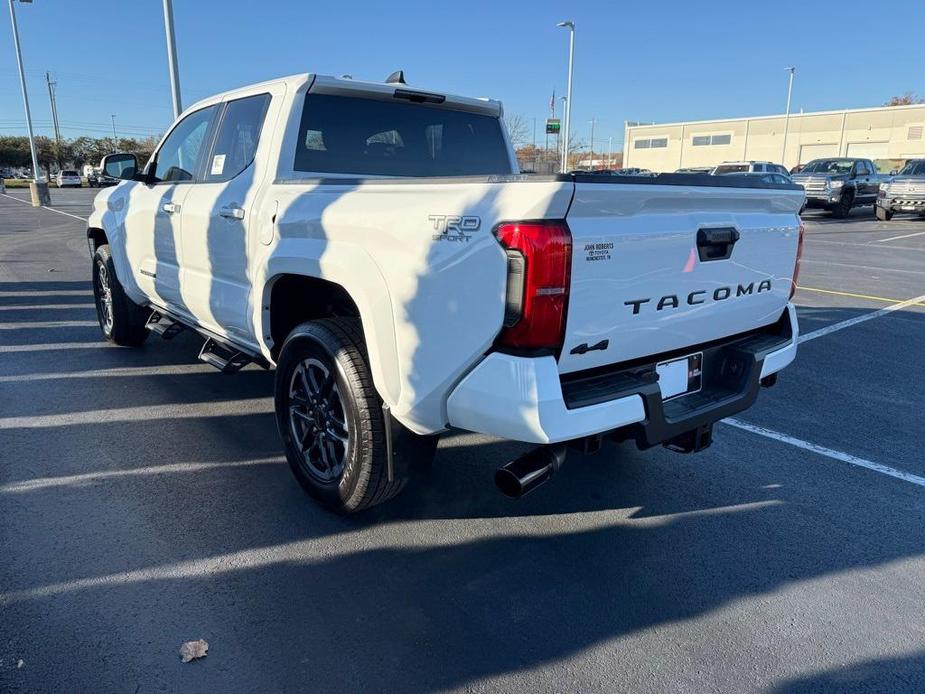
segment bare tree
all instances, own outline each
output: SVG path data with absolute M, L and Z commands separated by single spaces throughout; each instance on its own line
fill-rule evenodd
M 520 114 L 513 113 L 505 115 L 505 125 L 512 145 L 516 148 L 528 142 L 530 131 L 528 120 Z
M 897 106 L 919 104 L 925 103 L 925 99 L 920 98 L 912 92 L 906 92 L 899 96 L 893 96 L 883 105 L 888 106 Z

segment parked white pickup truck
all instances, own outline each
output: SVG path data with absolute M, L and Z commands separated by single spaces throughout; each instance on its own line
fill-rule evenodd
M 633 439 L 643 448 L 662 443 L 682 452 L 709 446 L 713 422 L 747 408 L 796 354 L 797 321 L 791 302 L 802 242 L 800 187 L 747 178 L 666 174 L 654 177 L 520 176 L 497 101 L 411 89 L 399 74 L 381 84 L 305 74 L 268 82 L 208 98 L 182 113 L 141 172 L 131 154 L 106 156 L 105 173 L 125 180 L 97 195 L 88 230 L 96 304 L 104 337 L 117 345 L 140 346 L 151 332 L 168 339 L 187 328 L 205 337 L 200 359 L 230 373 L 251 362 L 276 370 L 275 400 L 278 426 L 293 473 L 306 490 L 330 509 L 358 511 L 396 495 L 417 465 L 430 463 L 438 435 L 453 427 L 541 445 L 496 472 L 500 490 L 515 497 L 545 481 L 563 462 L 567 443 L 591 452 L 606 438 Z

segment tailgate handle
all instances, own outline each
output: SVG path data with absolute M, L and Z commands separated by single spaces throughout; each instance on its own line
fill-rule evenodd
M 740 239 L 740 233 L 734 227 L 725 227 L 721 228 L 707 228 L 698 230 L 697 237 L 697 245 L 700 261 L 704 262 L 714 260 L 728 259 L 731 255 L 734 244 Z

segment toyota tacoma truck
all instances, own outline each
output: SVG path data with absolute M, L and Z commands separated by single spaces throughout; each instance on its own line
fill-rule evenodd
M 925 159 L 914 159 L 907 162 L 903 169 L 895 176 L 881 185 L 875 208 L 875 213 L 878 220 L 883 221 L 890 221 L 895 213 L 916 213 L 921 216 L 925 216 Z
M 853 207 L 868 205 L 873 205 L 877 199 L 880 184 L 884 177 L 878 173 L 874 163 L 868 159 L 848 158 L 829 158 L 814 160 L 805 165 L 800 171 L 792 176 L 793 182 L 803 186 L 806 196 L 806 208 L 820 208 L 830 211 L 835 218 L 846 218 Z
M 275 369 L 275 409 L 279 434 L 294 476 L 315 499 L 336 512 L 355 512 L 393 497 L 419 468 L 433 460 L 438 435 L 457 428 L 537 445 L 495 473 L 501 491 L 515 498 L 547 480 L 562 464 L 568 447 L 594 452 L 604 440 L 633 440 L 643 449 L 660 443 L 680 452 L 699 451 L 710 444 L 714 422 L 746 409 L 796 355 L 797 321 L 792 303 L 802 243 L 800 187 L 745 178 L 664 174 L 652 177 L 520 176 L 498 101 L 408 87 L 400 71 L 382 83 L 305 74 L 219 94 L 184 111 L 142 169 L 131 154 L 109 154 L 102 163 L 105 173 L 123 180 L 97 195 L 88 228 L 95 299 L 102 335 L 114 345 L 139 346 L 152 334 L 168 339 L 185 329 L 203 337 L 200 359 L 228 374 L 250 363 Z

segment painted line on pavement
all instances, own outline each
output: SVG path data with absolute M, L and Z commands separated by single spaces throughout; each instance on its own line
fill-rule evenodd
M 836 295 L 854 298 L 859 298 L 866 299 L 888 303 L 901 303 L 903 300 L 892 298 L 888 298 L 870 295 L 860 294 L 848 292 L 808 287 L 799 285 L 797 290 L 801 290 Z
M 800 263 L 805 263 L 826 265 L 859 269 L 871 270 L 881 272 L 889 272 L 919 275 L 925 275 L 925 271 L 901 269 L 897 268 L 888 268 L 880 266 L 859 265 L 829 261 L 813 260 L 808 260 L 804 258 Z
M 83 222 L 87 222 L 89 218 L 85 218 L 47 206 L 42 206 L 36 209 L 44 209 L 79 220 Z M 22 200 L 14 196 L 4 193 L 0 193 L 3 196 L 17 201 L 21 203 L 26 204 L 32 207 L 31 201 Z
M 730 417 L 721 421 L 726 424 L 768 438 L 784 443 L 833 459 L 863 468 L 923 487 L 925 487 L 925 477 L 906 472 L 862 458 L 814 444 L 788 435 L 744 422 Z
M 884 239 L 877 240 L 875 243 L 880 243 L 907 238 L 925 235 L 925 231 L 918 232 L 902 235 L 895 236 Z
M 68 328 L 69 327 L 90 327 L 99 325 L 98 321 L 94 320 L 73 320 L 69 321 L 56 321 L 34 322 L 0 323 L 0 330 L 37 329 Z
M 803 343 L 858 324 L 870 320 L 884 316 L 890 313 L 907 307 L 921 304 L 925 299 L 925 294 L 920 296 L 896 303 L 878 310 L 827 326 L 812 332 L 801 335 L 798 339 L 798 343 Z

